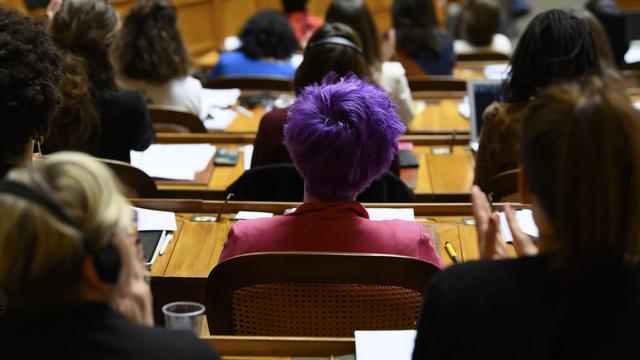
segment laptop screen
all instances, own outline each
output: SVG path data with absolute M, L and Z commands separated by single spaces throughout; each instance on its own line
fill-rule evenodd
M 501 99 L 502 83 L 500 80 L 489 80 L 482 79 L 478 80 L 470 80 L 468 83 L 468 91 L 470 106 L 470 112 L 471 128 L 472 132 L 471 137 L 471 142 L 473 143 L 478 141 L 478 137 L 482 128 L 483 122 L 483 114 L 486 108 L 492 103 Z

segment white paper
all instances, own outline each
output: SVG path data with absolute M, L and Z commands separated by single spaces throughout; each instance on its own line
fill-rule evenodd
M 208 113 L 211 118 L 207 117 L 207 119 L 203 121 L 205 128 L 209 130 L 224 130 L 237 118 L 237 114 L 234 110 L 217 108 L 214 107 L 209 109 Z
M 263 212 L 244 211 L 240 211 L 236 214 L 235 219 L 240 220 L 246 220 L 264 218 L 269 218 L 273 217 L 273 213 Z
M 132 207 L 136 214 L 137 220 L 137 227 L 138 231 L 158 231 L 162 230 L 167 231 L 176 231 L 177 227 L 175 217 L 175 213 L 171 212 L 153 210 L 135 207 Z
M 387 331 L 355 331 L 356 358 L 359 360 L 386 360 L 390 359 L 399 360 L 411 360 L 417 332 L 416 330 L 389 330 Z
M 484 67 L 484 74 L 487 79 L 496 80 L 503 80 L 508 78 L 508 74 L 510 70 L 510 64 L 492 64 Z
M 470 119 L 471 111 L 470 104 L 467 102 L 463 102 L 458 105 L 457 109 L 460 114 L 467 119 Z
M 370 220 L 376 221 L 387 220 L 392 220 L 396 219 L 398 220 L 415 221 L 414 208 L 366 208 L 369 215 Z
M 243 157 L 244 165 L 244 169 L 245 171 L 250 169 L 251 168 L 251 164 L 254 147 L 254 145 L 245 145 L 243 148 L 243 153 L 244 159 Z
M 523 232 L 533 237 L 538 237 L 539 235 L 538 229 L 534 221 L 532 211 L 528 209 L 524 209 L 515 212 L 516 221 Z M 499 212 L 500 220 L 500 226 L 502 235 L 505 242 L 509 243 L 513 241 L 513 238 L 507 222 L 506 214 L 503 212 Z
M 632 105 L 638 110 L 640 110 L 640 102 L 636 102 Z
M 193 180 L 196 173 L 205 169 L 208 165 L 215 153 L 216 147 L 210 144 L 153 144 L 146 150 L 141 152 L 135 151 L 131 151 L 131 165 L 140 169 L 152 177 L 156 178 L 180 180 Z
M 237 103 L 241 93 L 240 89 L 211 89 L 203 88 L 201 91 L 201 119 L 206 119 L 210 109 L 215 107 L 220 108 L 226 108 Z
M 635 40 L 630 42 L 630 45 L 628 50 L 624 57 L 625 61 L 625 62 L 630 64 L 633 63 L 640 62 L 640 40 Z

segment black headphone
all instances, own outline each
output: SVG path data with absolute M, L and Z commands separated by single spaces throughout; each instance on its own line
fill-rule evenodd
M 59 203 L 46 193 L 36 191 L 27 186 L 17 182 L 11 181 L 2 181 L 0 184 L 0 193 L 4 193 L 11 194 L 39 205 L 55 215 L 66 224 L 75 228 L 81 233 L 81 239 L 84 247 L 87 252 L 93 259 L 97 274 L 104 283 L 115 284 L 118 280 L 121 267 L 121 256 L 111 237 L 107 240 L 107 244 L 103 247 L 98 249 L 91 245 L 89 238 L 81 229 L 78 223 L 69 216 Z
M 315 41 L 307 45 L 307 47 L 312 48 L 317 46 L 326 45 L 333 45 L 346 47 L 351 49 L 355 51 L 364 58 L 364 54 L 363 50 L 354 43 L 346 38 L 336 36 L 332 36 L 319 40 Z

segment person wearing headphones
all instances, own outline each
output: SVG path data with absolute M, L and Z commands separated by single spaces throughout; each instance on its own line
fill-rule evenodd
M 0 184 L 0 212 L 4 215 L 0 229 L 0 285 L 5 309 L 0 318 L 0 336 L 3 340 L 3 352 L 18 354 L 22 357 L 33 358 L 54 354 L 65 359 L 136 359 L 143 358 L 166 359 L 213 359 L 218 357 L 211 348 L 188 331 L 171 331 L 152 327 L 152 299 L 140 248 L 136 243 L 134 215 L 128 202 L 121 193 L 113 175 L 105 165 L 87 155 L 69 152 L 60 152 L 30 166 L 13 169 Z

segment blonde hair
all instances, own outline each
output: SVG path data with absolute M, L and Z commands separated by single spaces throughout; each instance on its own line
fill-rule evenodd
M 39 192 L 51 196 L 79 226 L 82 233 L 43 207 L 23 198 L 7 193 L 0 193 L 0 211 L 3 215 L 3 222 L 0 228 L 0 288 L 6 293 L 10 307 L 47 307 L 55 303 L 63 304 L 78 301 L 78 288 L 81 278 L 81 267 L 86 254 L 82 236 L 95 248 L 102 248 L 110 238 L 127 232 L 132 218 L 128 202 L 123 196 L 118 182 L 106 166 L 89 156 L 80 153 L 62 152 L 50 156 L 32 166 L 15 169 L 9 173 L 6 179 L 21 183 Z

